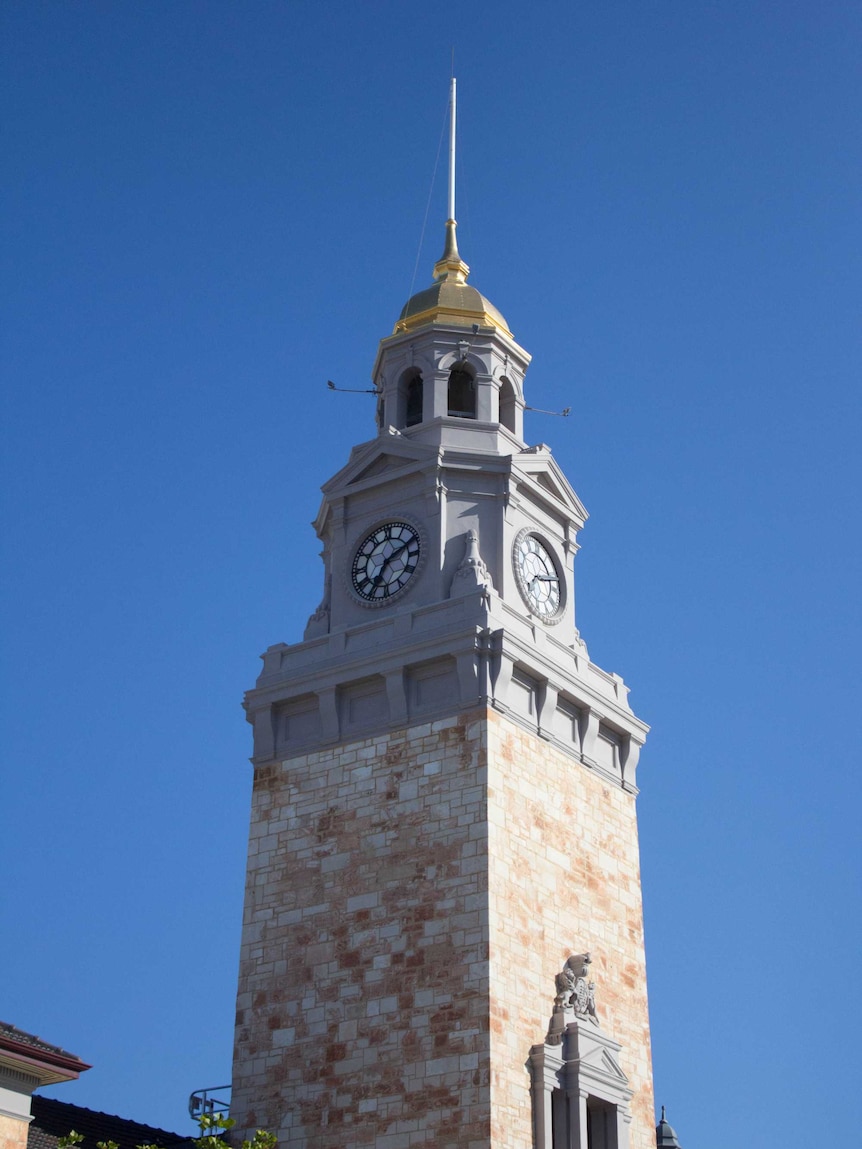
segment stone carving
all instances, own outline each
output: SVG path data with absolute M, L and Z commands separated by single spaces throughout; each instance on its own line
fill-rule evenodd
M 562 970 L 555 978 L 556 992 L 552 1017 L 547 1038 L 548 1044 L 560 1044 L 567 1022 L 576 1018 L 582 1018 L 598 1025 L 595 1001 L 595 983 L 589 980 L 589 967 L 592 961 L 590 952 L 569 956 Z
M 478 534 L 475 529 L 469 529 L 465 537 L 465 555 L 454 574 L 450 590 L 450 599 L 479 590 L 487 591 L 493 589 L 490 575 L 487 567 L 479 552 Z

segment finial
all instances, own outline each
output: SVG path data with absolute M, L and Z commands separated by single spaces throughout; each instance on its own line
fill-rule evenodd
M 449 154 L 448 207 L 444 253 L 434 266 L 434 278 L 439 281 L 448 280 L 458 283 L 464 283 L 469 275 L 469 268 L 459 255 L 455 231 L 457 226 L 455 215 L 455 151 L 456 129 L 456 80 L 453 74 L 451 79 L 450 94 L 450 131 Z
M 454 575 L 450 589 L 450 598 L 468 594 L 480 590 L 486 592 L 493 589 L 488 569 L 480 554 L 479 547 L 478 532 L 474 529 L 469 529 L 465 536 L 465 554 Z
M 656 1129 L 656 1143 L 659 1149 L 681 1149 L 675 1130 L 671 1127 L 666 1118 L 665 1106 L 663 1105 L 661 1109 L 661 1119 Z

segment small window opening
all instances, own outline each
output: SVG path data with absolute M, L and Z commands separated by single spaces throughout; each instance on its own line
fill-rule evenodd
M 448 387 L 448 416 L 476 419 L 476 386 L 474 377 L 464 366 L 457 364 L 450 373 Z
M 410 427 L 421 423 L 423 418 L 423 381 L 421 375 L 417 374 L 408 381 L 406 395 L 406 409 L 405 426 Z
M 617 1138 L 616 1107 L 591 1097 L 587 1100 L 587 1149 L 618 1149 Z
M 552 1091 L 551 1098 L 551 1138 L 550 1143 L 551 1149 L 563 1149 L 568 1143 L 566 1104 L 566 1095 L 562 1089 L 557 1088 Z
M 394 411 L 389 415 L 394 426 L 400 429 L 410 427 L 422 422 L 423 416 L 423 382 L 420 370 L 414 367 L 406 370 L 399 380 L 394 400 Z
M 501 385 L 499 395 L 499 421 L 508 431 L 515 433 L 515 421 L 516 405 L 514 388 L 509 379 L 504 376 L 501 380 Z

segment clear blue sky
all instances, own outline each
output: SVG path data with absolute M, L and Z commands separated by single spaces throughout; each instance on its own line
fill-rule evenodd
M 724 1149 L 731 1129 L 749 1149 L 853 1144 L 859 1128 L 860 515 L 860 8 L 848 2 L 657 0 L 519 4 L 147 0 L 142 4 L 5 0 L 2 13 L 4 636 L 0 1016 L 90 1060 L 95 1068 L 56 1097 L 185 1131 L 188 1092 L 229 1080 L 252 743 L 239 703 L 269 643 L 298 640 L 322 590 L 319 546 L 311 528 L 321 485 L 374 430 L 371 400 L 328 393 L 325 379 L 360 388 L 409 291 L 445 109 L 453 43 L 460 98 L 459 240 L 475 284 L 499 307 L 534 360 L 526 384 L 533 406 L 574 409 L 570 420 L 530 415 L 528 440 L 548 442 L 591 513 L 577 565 L 579 625 L 595 661 L 628 681 L 634 710 L 654 727 L 638 775 L 656 1090 L 687 1149 Z M 446 186 L 441 159 L 416 286 L 426 285 L 442 243 Z

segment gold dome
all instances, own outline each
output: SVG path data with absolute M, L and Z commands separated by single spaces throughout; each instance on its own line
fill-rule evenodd
M 500 329 L 508 336 L 513 336 L 503 316 L 478 290 L 466 283 L 469 268 L 460 257 L 455 236 L 456 222 L 450 219 L 446 225 L 446 242 L 443 255 L 434 268 L 435 284 L 413 295 L 406 303 L 392 334 L 410 331 L 435 323 L 441 323 L 470 328 L 475 325 Z

